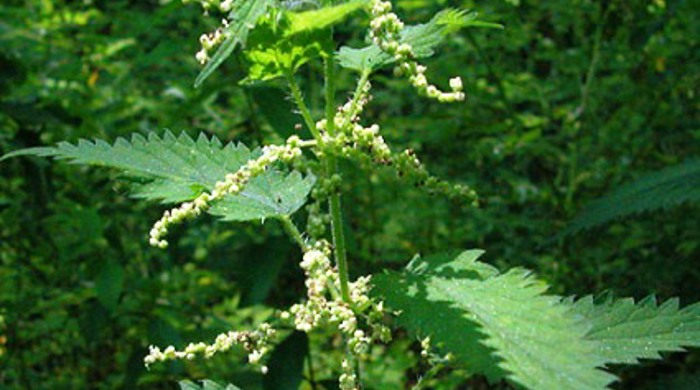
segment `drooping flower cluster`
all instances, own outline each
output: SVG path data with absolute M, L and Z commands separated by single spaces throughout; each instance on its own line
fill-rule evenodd
M 418 63 L 415 59 L 415 54 L 413 48 L 409 43 L 401 42 L 401 33 L 404 28 L 404 24 L 392 10 L 392 5 L 390 1 L 372 0 L 372 17 L 370 35 L 374 43 L 385 52 L 393 56 L 398 64 L 395 69 L 396 75 L 405 75 L 420 94 L 424 95 L 442 102 L 448 102 L 463 101 L 466 97 L 463 91 L 463 84 L 461 78 L 457 77 L 450 80 L 451 92 L 443 92 L 434 85 L 429 83 L 426 75 L 427 67 Z
M 260 157 L 249 161 L 235 172 L 227 174 L 224 180 L 216 183 L 212 191 L 203 193 L 193 200 L 182 204 L 176 208 L 166 211 L 161 219 L 155 223 L 150 232 L 150 244 L 164 249 L 168 244 L 164 238 L 170 226 L 198 216 L 209 208 L 211 203 L 228 195 L 240 193 L 251 179 L 263 173 L 266 168 L 277 161 L 289 162 L 301 156 L 301 147 L 313 145 L 314 141 L 301 141 L 298 136 L 291 136 L 284 145 L 269 145 L 264 147 Z
M 339 108 L 334 118 L 336 136 L 330 136 L 326 130 L 327 124 L 326 119 L 319 121 L 316 125 L 318 130 L 323 136 L 323 145 L 326 151 L 354 159 L 360 162 L 369 161 L 374 164 L 390 165 L 397 171 L 399 175 L 411 181 L 431 194 L 438 194 L 446 196 L 452 199 L 466 200 L 475 205 L 479 204 L 476 192 L 468 186 L 459 184 L 453 184 L 432 176 L 420 161 L 412 150 L 408 149 L 400 153 L 393 153 L 380 133 L 380 127 L 376 124 L 365 127 L 359 123 L 366 104 L 372 100 L 370 93 L 372 85 L 367 81 L 357 92 L 356 96 Z
M 383 302 L 374 302 L 368 295 L 370 288 L 370 277 L 360 277 L 354 282 L 349 283 L 350 297 L 350 302 L 344 301 L 340 295 L 340 285 L 338 271 L 331 265 L 329 243 L 319 242 L 306 252 L 300 265 L 306 274 L 307 301 L 294 305 L 287 311 L 281 313 L 281 319 L 291 321 L 296 329 L 305 332 L 309 332 L 322 326 L 336 326 L 339 331 L 346 336 L 349 351 L 355 356 L 362 356 L 367 353 L 372 342 L 377 341 L 388 342 L 391 338 L 391 332 L 382 322 L 384 314 Z M 341 388 L 354 389 L 348 383 L 354 383 L 352 369 L 341 378 Z
M 149 354 L 144 358 L 144 362 L 147 368 L 153 363 L 181 359 L 192 360 L 199 356 L 209 359 L 218 352 L 226 352 L 236 345 L 241 346 L 248 354 L 248 360 L 251 365 L 259 365 L 262 372 L 267 373 L 268 368 L 264 365 L 260 365 L 262 360 L 269 351 L 276 335 L 277 331 L 268 323 L 263 323 L 257 330 L 251 331 L 232 331 L 218 335 L 213 344 L 208 345 L 202 342 L 196 343 L 191 343 L 179 352 L 174 346 L 170 346 L 163 350 L 155 346 L 149 346 Z
M 469 201 L 474 206 L 478 206 L 479 202 L 477 192 L 467 185 L 461 184 L 454 184 L 431 175 L 422 163 L 418 158 L 413 150 L 407 149 L 403 153 L 393 154 L 391 163 L 400 175 L 413 182 L 419 187 L 431 194 L 437 194 L 445 196 L 451 199 L 456 199 Z

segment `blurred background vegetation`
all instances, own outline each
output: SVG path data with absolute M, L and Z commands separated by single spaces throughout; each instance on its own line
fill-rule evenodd
M 347 163 L 344 171 L 352 272 L 358 275 L 403 265 L 416 253 L 433 253 L 452 248 L 484 248 L 485 260 L 500 267 L 524 266 L 536 272 L 561 295 L 583 295 L 611 290 L 616 296 L 679 298 L 684 305 L 700 300 L 700 220 L 696 203 L 618 220 L 568 237 L 559 235 L 587 203 L 635 177 L 700 157 L 700 1 L 692 0 L 663 1 L 398 0 L 399 10 L 409 23 L 420 23 L 445 6 L 478 10 L 482 19 L 503 24 L 506 30 L 467 30 L 453 37 L 429 63 L 429 72 L 443 83 L 447 74 L 463 76 L 469 98 L 466 104 L 443 105 L 416 98 L 408 85 L 386 73 L 375 81 L 375 99 L 367 115 L 381 124 L 394 148 L 413 148 L 436 175 L 474 186 L 485 202 L 477 209 L 426 195 L 384 171 L 369 173 Z M 133 201 L 113 172 L 49 162 L 31 157 L 0 162 L 0 387 L 11 389 L 58 389 L 175 388 L 176 379 L 211 378 L 249 388 L 282 389 L 298 387 L 302 374 L 301 356 L 306 355 L 305 378 L 312 364 L 317 383 L 333 378 L 335 353 L 321 341 L 294 335 L 273 355 L 272 374 L 265 378 L 247 369 L 236 352 L 203 362 L 157 366 L 146 372 L 141 361 L 149 344 L 167 345 L 208 339 L 225 329 L 250 327 L 302 296 L 302 275 L 296 268 L 300 255 L 274 222 L 252 225 L 218 223 L 206 218 L 178 230 L 167 252 L 149 248 L 145 236 L 163 207 Z M 116 0 L 106 1 L 4 0 L 0 6 L 0 155 L 21 148 L 89 138 L 107 139 L 165 129 L 207 134 L 256 146 L 289 135 L 298 121 L 282 89 L 274 85 L 241 87 L 236 83 L 244 74 L 238 59 L 229 62 L 200 89 L 193 89 L 199 35 L 216 27 L 217 17 L 203 18 L 199 7 L 174 1 Z M 626 380 L 617 388 L 698 388 L 698 351 L 615 372 Z M 399 389 L 418 378 L 416 344 L 404 339 L 386 350 L 367 371 L 368 384 L 377 389 Z M 306 94 L 320 114 L 320 67 L 317 63 L 302 70 Z M 365 17 L 358 17 L 339 30 L 338 36 L 360 45 Z M 455 371 L 444 376 L 442 388 L 484 387 L 479 379 L 464 381 Z M 351 88 L 354 75 L 341 73 L 343 85 Z

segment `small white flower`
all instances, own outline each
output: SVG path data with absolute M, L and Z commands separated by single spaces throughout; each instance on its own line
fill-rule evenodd
M 450 79 L 450 86 L 454 92 L 455 91 L 458 92 L 463 90 L 463 83 L 461 78 L 460 77 L 457 77 Z
M 195 57 L 198 62 L 203 65 L 207 63 L 205 62 L 208 62 L 209 58 L 207 51 L 205 49 L 201 49 L 203 50 L 198 51 Z

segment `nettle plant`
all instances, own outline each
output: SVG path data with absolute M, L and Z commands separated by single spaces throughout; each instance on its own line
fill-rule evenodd
M 207 12 L 227 14 L 220 29 L 200 37 L 202 48 L 195 56 L 204 67 L 194 85 L 202 83 L 239 47 L 248 71 L 245 83 L 284 79 L 311 138 L 292 135 L 285 143 L 252 150 L 241 144 L 225 143 L 202 134 L 196 140 L 184 135 L 134 135 L 131 140 L 119 139 L 112 145 L 100 140 L 28 149 L 5 156 L 38 155 L 119 169 L 137 180 L 132 181 L 134 197 L 179 205 L 165 212 L 150 231 L 150 244 L 161 249 L 168 247 L 167 235 L 173 226 L 207 213 L 228 221 L 278 220 L 304 253 L 300 266 L 305 275 L 306 297 L 255 330 L 235 330 L 219 335 L 212 343 L 194 342 L 179 350 L 172 346 L 152 346 L 144 361 L 148 367 L 168 360 L 206 358 L 238 346 L 248 352 L 248 362 L 266 374 L 269 354 L 291 330 L 343 336 L 345 353 L 337 369 L 340 390 L 359 389 L 373 385 L 362 381 L 363 366 L 372 349 L 392 342 L 393 329 L 403 328 L 421 344 L 424 373 L 409 381 L 415 389 L 438 385 L 443 372 L 456 368 L 470 375 L 484 375 L 493 383 L 506 380 L 517 386 L 535 389 L 604 389 L 617 379 L 604 369 L 614 364 L 635 364 L 640 359 L 660 359 L 659 353 L 700 345 L 700 304 L 681 309 L 676 299 L 659 305 L 652 296 L 639 302 L 607 296 L 576 299 L 547 294 L 547 285 L 522 268 L 503 272 L 478 260 L 483 251 L 475 250 L 413 258 L 403 271 L 389 271 L 350 280 L 341 198 L 343 179 L 338 160 L 350 160 L 367 171 L 381 165 L 395 170 L 401 177 L 428 191 L 477 205 L 477 194 L 466 185 L 454 185 L 430 175 L 412 151 L 394 152 L 382 138 L 380 125 L 364 120 L 363 111 L 372 98 L 371 77 L 384 68 L 393 68 L 393 76 L 407 80 L 426 104 L 459 103 L 466 99 L 461 78 L 450 78 L 448 91 L 431 84 L 420 60 L 430 56 L 447 35 L 468 27 L 501 27 L 476 20 L 473 13 L 451 9 L 443 10 L 426 23 L 406 27 L 387 1 L 334 1 L 199 0 Z M 319 60 L 323 62 L 325 111 L 316 117 L 306 103 L 295 74 L 304 64 Z M 369 15 L 367 47 L 338 47 L 333 35 L 333 25 L 364 13 Z M 356 88 L 346 103 L 336 107 L 337 67 L 359 74 Z M 308 217 L 304 232 L 298 228 L 291 216 L 305 206 Z M 183 388 L 200 388 L 192 382 L 182 382 Z M 204 388 L 224 388 L 206 380 Z

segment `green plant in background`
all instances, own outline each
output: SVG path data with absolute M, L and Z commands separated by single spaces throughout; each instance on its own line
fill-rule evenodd
M 694 160 L 676 166 L 668 167 L 660 171 L 647 174 L 633 182 L 625 184 L 605 196 L 590 203 L 582 211 L 561 234 L 566 235 L 605 224 L 617 218 L 627 217 L 636 214 L 670 208 L 688 202 L 696 202 L 700 197 L 700 162 Z
M 455 10 L 443 10 L 425 24 L 405 27 L 387 1 L 353 1 L 342 3 L 244 1 L 203 1 L 206 10 L 218 9 L 230 13 L 220 29 L 201 37 L 202 48 L 196 59 L 206 65 L 195 83 L 200 86 L 240 46 L 247 71 L 244 84 L 285 81 L 310 137 L 303 139 L 303 133 L 289 137 L 285 143 L 252 150 L 241 144 L 223 143 L 215 137 L 159 134 L 117 140 L 114 144 L 88 141 L 20 151 L 6 156 L 37 155 L 120 169 L 131 180 L 130 185 L 134 197 L 179 205 L 166 212 L 150 231 L 150 244 L 160 248 L 168 247 L 167 235 L 177 225 L 207 212 L 226 221 L 277 220 L 303 253 L 301 267 L 305 275 L 306 299 L 266 319 L 252 330 L 231 330 L 218 335 L 212 343 L 194 342 L 182 348 L 152 346 L 144 361 L 148 365 L 179 359 L 210 358 L 239 344 L 247 353 L 248 361 L 270 376 L 276 374 L 267 356 L 283 338 L 280 348 L 302 331 L 330 355 L 332 340 L 342 339 L 343 355 L 332 368 L 342 389 L 361 388 L 370 369 L 366 363 L 376 351 L 386 351 L 393 337 L 390 326 L 403 327 L 421 342 L 426 369 L 412 388 L 439 386 L 441 374 L 450 369 L 466 370 L 463 376 L 481 374 L 493 381 L 506 380 L 533 389 L 606 388 L 615 378 L 603 369 L 610 364 L 635 363 L 641 358 L 659 358 L 659 352 L 700 345 L 700 306 L 679 307 L 675 300 L 659 305 L 652 298 L 642 301 L 584 298 L 575 300 L 547 294 L 547 285 L 520 268 L 504 272 L 477 260 L 483 252 L 471 251 L 414 258 L 402 272 L 388 271 L 351 280 L 341 190 L 349 184 L 339 162 L 350 161 L 369 173 L 376 165 L 392 168 L 405 180 L 431 193 L 444 195 L 469 204 L 476 202 L 476 194 L 467 185 L 454 185 L 430 175 L 413 151 L 394 152 L 385 142 L 378 124 L 365 125 L 363 115 L 372 98 L 370 79 L 392 64 L 395 77 L 406 77 L 418 95 L 444 103 L 465 100 L 461 78 L 452 78 L 446 93 L 428 81 L 427 68 L 418 61 L 431 56 L 447 34 L 466 27 L 497 27 L 475 20 L 474 14 Z M 370 45 L 359 49 L 343 46 L 337 52 L 332 27 L 366 9 L 370 14 Z M 297 79 L 297 72 L 319 58 L 323 64 L 325 86 L 322 116 L 310 109 Z M 347 103 L 336 108 L 336 64 L 360 74 L 356 89 Z M 307 227 L 300 232 L 296 213 L 309 201 Z M 202 388 L 225 388 L 207 380 Z M 100 295 L 107 307 L 112 300 L 107 292 Z M 195 384 L 184 382 L 182 388 L 198 388 Z M 325 341 L 313 338 L 318 335 L 327 336 Z
M 5 334 L 5 318 L 4 316 L 0 314 L 0 357 L 2 357 L 5 353 L 5 346 L 7 342 L 7 338 Z

